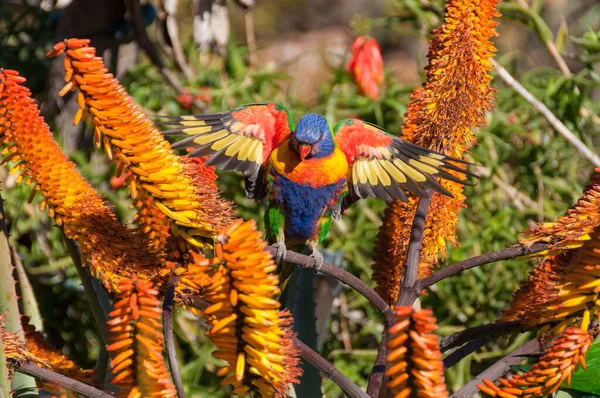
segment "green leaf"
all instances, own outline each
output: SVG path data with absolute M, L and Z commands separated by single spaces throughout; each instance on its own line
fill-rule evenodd
M 599 396 L 597 395 L 590 395 L 587 393 L 569 389 L 562 389 L 560 390 L 559 390 L 555 398 L 596 398 Z
M 587 369 L 580 368 L 575 372 L 573 374 L 571 383 L 568 387 L 571 389 L 587 393 L 600 394 L 600 383 L 597 382 L 600 377 L 600 343 L 594 343 L 586 353 L 586 357 Z
M 564 17 L 561 21 L 560 27 L 556 37 L 555 44 L 556 48 L 559 53 L 563 53 L 566 47 L 568 36 L 568 26 Z

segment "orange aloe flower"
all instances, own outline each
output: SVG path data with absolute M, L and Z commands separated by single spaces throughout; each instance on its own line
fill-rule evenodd
M 498 321 L 505 321 L 516 320 L 527 326 L 534 326 L 545 325 L 540 331 L 543 335 L 553 336 L 560 333 L 571 325 L 578 324 L 580 328 L 585 330 L 589 327 L 591 315 L 600 311 L 600 231 L 595 231 L 591 236 L 591 240 L 586 240 L 580 248 L 546 258 L 532 270 L 528 278 L 514 295 L 510 308 L 504 310 L 504 316 Z
M 596 168 L 590 184 L 585 189 L 582 196 L 572 208 L 568 210 L 567 214 L 558 218 L 555 222 L 551 222 L 538 224 L 530 228 L 525 234 L 525 238 L 520 242 L 527 245 L 539 242 L 549 243 L 551 249 L 571 249 L 579 247 L 587 240 L 589 240 L 591 235 L 596 227 L 600 226 L 600 212 L 597 210 L 600 205 L 600 168 Z
M 63 95 L 72 90 L 78 90 L 77 98 L 80 108 L 75 117 L 75 124 L 90 114 L 95 128 L 95 142 L 97 147 L 103 146 L 109 158 L 118 160 L 120 168 L 125 168 L 132 173 L 130 188 L 133 197 L 153 195 L 155 205 L 172 220 L 170 224 L 175 236 L 181 236 L 191 245 L 202 248 L 212 247 L 214 232 L 231 223 L 233 216 L 232 204 L 220 198 L 214 184 L 205 184 L 205 177 L 197 175 L 198 165 L 195 161 L 185 160 L 174 154 L 169 144 L 112 75 L 108 73 L 101 57 L 95 56 L 95 48 L 88 46 L 90 40 L 69 39 L 55 45 L 48 57 L 65 53 L 65 78 L 66 84 L 58 95 Z
M 261 238 L 254 221 L 243 222 L 239 220 L 222 232 L 217 238 L 216 255 L 225 262 L 218 267 L 207 284 L 204 298 L 211 303 L 202 313 L 211 327 L 207 334 L 218 349 L 212 355 L 227 362 L 226 366 L 218 371 L 219 376 L 225 377 L 221 383 L 233 385 L 235 395 L 258 394 L 263 397 L 285 397 L 291 383 L 298 383 L 301 372 L 299 365 L 299 352 L 292 343 L 291 314 L 279 311 L 280 305 L 276 298 L 279 293 L 279 277 L 274 273 L 277 267 L 269 253 L 265 252 L 266 244 Z
M 413 311 L 412 306 L 399 306 L 395 308 L 396 322 L 389 330 L 390 336 L 387 359 L 389 366 L 386 375 L 390 377 L 388 386 L 394 394 L 394 398 L 403 398 L 416 396 L 427 398 L 440 398 L 449 397 L 444 379 L 444 371 L 442 358 L 437 337 L 433 333 L 437 328 L 436 321 L 430 310 Z
M 45 339 L 41 333 L 35 330 L 35 327 L 28 323 L 28 317 L 23 317 L 23 330 L 25 334 L 26 348 L 24 351 L 34 358 L 35 363 L 44 367 L 47 367 L 58 373 L 90 385 L 94 385 L 94 369 L 87 370 L 81 368 L 66 356 L 47 343 Z M 67 396 L 78 396 L 61 387 L 44 381 L 41 385 L 46 391 L 59 396 L 66 394 L 71 394 Z
M 134 276 L 133 280 L 124 280 L 119 283 L 119 293 L 108 323 L 112 343 L 107 347 L 111 358 L 110 366 L 113 377 L 112 384 L 120 389 L 120 395 L 130 398 L 153 397 L 161 397 L 168 398 L 177 396 L 175 388 L 171 382 L 169 373 L 165 364 L 163 355 L 162 312 L 161 304 L 157 297 L 159 292 L 151 287 L 153 283 L 138 281 Z
M 588 332 L 577 328 L 569 328 L 557 339 L 553 343 L 535 365 L 526 373 L 519 375 L 514 375 L 510 380 L 502 378 L 498 379 L 501 385 L 497 386 L 489 380 L 483 379 L 484 384 L 478 384 L 479 389 L 492 397 L 511 398 L 525 397 L 536 398 L 549 396 L 560 388 L 564 381 L 568 387 L 571 381 L 571 376 L 580 363 L 586 369 L 585 354 L 593 340 Z
M 469 147 L 476 142 L 472 128 L 485 125 L 484 113 L 493 109 L 493 90 L 490 86 L 491 78 L 489 72 L 492 68 L 490 60 L 496 50 L 489 39 L 496 36 L 494 17 L 500 16 L 496 9 L 497 0 L 453 0 L 446 3 L 445 23 L 433 32 L 435 36 L 431 43 L 428 57 L 427 80 L 423 87 L 416 89 L 411 97 L 403 128 L 403 138 L 420 145 L 457 158 L 462 158 Z M 411 197 L 407 203 L 395 201 L 388 206 L 383 218 L 384 222 L 379 232 L 374 256 L 373 277 L 377 282 L 377 291 L 391 304 L 397 302 L 399 285 L 403 272 L 412 223 L 418 202 L 417 198 Z M 459 210 L 464 207 L 464 197 L 461 185 L 448 181 L 441 181 L 442 185 L 453 194 L 452 198 L 434 193 L 426 221 L 419 270 L 420 277 L 428 275 L 440 256 L 445 258 L 446 242 L 456 245 L 455 232 Z
M 352 45 L 352 56 L 347 67 L 347 71 L 353 78 L 362 92 L 373 100 L 377 99 L 379 95 L 379 85 L 383 82 L 384 78 L 383 61 L 380 48 L 377 42 L 374 38 L 369 38 L 362 36 L 357 37 Z
M 0 143 L 3 147 L 4 163 L 13 162 L 12 170 L 23 173 L 18 177 L 28 184 L 34 183 L 32 194 L 39 192 L 43 195 L 42 208 L 48 208 L 48 213 L 63 230 L 67 237 L 77 242 L 85 260 L 89 260 L 92 272 L 109 288 L 114 289 L 121 278 L 128 278 L 135 272 L 145 279 L 150 279 L 157 274 L 160 263 L 156 254 L 150 248 L 144 235 L 138 229 L 129 229 L 118 221 L 111 206 L 107 206 L 102 198 L 81 176 L 73 162 L 69 161 L 54 140 L 27 88 L 22 85 L 26 80 L 15 71 L 0 69 Z

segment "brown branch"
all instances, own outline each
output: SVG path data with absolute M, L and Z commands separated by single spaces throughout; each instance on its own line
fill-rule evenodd
M 173 310 L 175 289 L 177 284 L 179 283 L 180 277 L 173 272 L 172 271 L 166 286 L 163 307 L 163 327 L 165 346 L 170 369 L 173 381 L 177 390 L 178 398 L 186 398 L 181 377 L 178 360 L 175 348 L 175 344 L 173 332 Z
M 411 234 L 405 266 L 404 276 L 401 283 L 400 294 L 397 305 L 401 306 L 412 305 L 420 293 L 422 289 L 418 289 L 417 282 L 418 268 L 425 224 L 427 213 L 431 200 L 432 191 L 427 190 L 428 196 L 420 198 L 411 229 Z
M 448 277 L 474 267 L 494 262 L 538 253 L 549 248 L 545 243 L 535 243 L 530 246 L 526 246 L 521 244 L 504 249 L 479 255 L 451 265 L 440 270 L 418 281 L 417 286 L 417 291 L 421 291 L 438 282 Z
M 417 282 L 418 267 L 422 243 L 425 222 L 431 199 L 432 192 L 427 189 L 428 196 L 420 198 L 411 229 L 411 236 L 406 260 L 406 264 L 403 278 L 401 283 L 400 294 L 397 305 L 412 305 L 413 303 L 420 294 L 421 290 L 416 290 Z M 372 372 L 369 378 L 368 390 L 370 397 L 376 397 L 380 396 L 381 390 L 386 383 L 385 371 L 386 369 L 387 345 L 387 333 L 383 333 L 382 338 Z
M 321 267 L 319 271 L 332 277 L 340 281 L 349 286 L 361 294 L 371 302 L 383 315 L 385 325 L 391 324 L 394 316 L 392 310 L 382 297 L 360 279 L 343 269 L 326 262 Z M 283 258 L 286 262 L 294 264 L 307 269 L 315 269 L 315 262 L 314 258 L 288 250 L 285 257 Z M 267 249 L 274 257 L 276 253 L 276 248 L 272 247 L 268 247 Z
M 476 384 L 481 384 L 484 378 L 493 382 L 510 370 L 510 367 L 514 365 L 519 364 L 522 360 L 521 356 L 534 353 L 539 351 L 541 347 L 537 339 L 533 339 L 523 345 L 501 359 L 476 377 L 451 396 L 451 398 L 469 398 L 479 392 Z
M 476 351 L 483 346 L 493 339 L 490 337 L 482 337 L 471 341 L 455 351 L 448 355 L 443 361 L 444 369 L 447 369 L 453 366 L 469 355 Z
M 27 362 L 21 362 L 17 371 L 37 378 L 39 379 L 67 389 L 88 397 L 99 398 L 114 398 L 114 396 L 108 393 L 89 385 L 73 379 L 50 370 L 42 368 L 34 364 Z
M 373 366 L 372 372 L 369 376 L 368 380 L 367 393 L 370 397 L 375 398 L 381 395 L 382 389 L 386 389 L 387 385 L 382 385 L 386 370 L 387 348 L 387 327 L 384 327 L 384 330 L 382 334 L 382 339 L 378 348 L 377 356 Z
M 466 329 L 453 334 L 440 340 L 440 351 L 444 352 L 452 348 L 463 344 L 476 338 L 485 337 L 493 337 L 516 332 L 522 332 L 529 329 L 529 328 L 522 326 L 520 322 L 516 321 L 511 321 L 507 322 L 502 322 L 483 325 Z
M 301 355 L 302 359 L 309 363 L 320 371 L 324 375 L 331 380 L 342 389 L 347 396 L 353 398 L 369 398 L 369 396 L 359 387 L 333 365 L 301 341 L 296 338 L 293 339 L 295 345 L 301 350 Z
M 348 397 L 355 398 L 369 398 L 369 396 L 359 387 L 349 379 L 333 365 L 305 344 L 296 338 L 293 341 L 301 351 L 301 358 L 312 365 L 342 389 Z M 195 295 L 182 296 L 182 303 L 187 306 L 197 308 L 202 310 L 208 307 L 211 303 Z M 293 253 L 288 251 L 288 254 Z

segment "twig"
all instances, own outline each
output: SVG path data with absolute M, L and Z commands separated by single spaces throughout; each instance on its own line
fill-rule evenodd
M 387 348 L 387 326 L 383 331 L 380 345 L 378 348 L 377 356 L 370 374 L 368 380 L 367 393 L 370 397 L 375 398 L 381 395 L 382 389 L 386 387 L 383 384 L 386 368 Z
M 34 364 L 27 362 L 22 362 L 17 370 L 17 371 L 37 378 L 42 380 L 78 393 L 88 397 L 99 398 L 114 398 L 114 396 L 108 393 L 86 384 L 68 377 L 47 369 L 42 368 Z
M 336 279 L 351 287 L 370 301 L 383 315 L 385 324 L 388 325 L 393 319 L 393 312 L 385 300 L 364 282 L 344 269 L 325 262 L 321 267 L 319 271 Z M 315 262 L 314 258 L 288 250 L 285 257 L 283 258 L 286 262 L 294 264 L 307 269 L 315 269 Z M 276 253 L 276 248 L 268 246 L 267 250 L 274 256 Z
M 462 347 L 453 352 L 443 359 L 444 369 L 447 369 L 453 366 L 460 361 L 492 340 L 492 337 L 482 337 L 469 342 Z
M 540 345 L 538 339 L 534 339 L 526 343 L 498 361 L 461 388 L 461 389 L 451 396 L 451 398 L 470 398 L 478 392 L 477 384 L 480 384 L 484 378 L 493 382 L 510 370 L 510 367 L 519 363 L 523 360 L 519 356 L 534 353 L 540 350 Z
M 427 0 L 418 0 L 421 5 L 427 10 L 432 12 L 437 15 L 440 19 L 444 17 L 444 12 L 440 9 Z
M 349 379 L 333 365 L 317 353 L 296 338 L 293 341 L 301 351 L 301 358 L 311 364 L 327 377 L 335 383 L 346 393 L 348 397 L 370 398 L 364 391 Z M 210 305 L 210 303 L 196 295 L 189 295 L 181 297 L 184 305 L 200 309 L 204 309 Z
M 444 268 L 418 281 L 417 286 L 417 291 L 421 291 L 431 286 L 448 277 L 456 274 L 468 269 L 494 262 L 534 254 L 545 250 L 549 247 L 543 243 L 535 243 L 530 246 L 526 246 L 521 244 L 507 248 L 479 255 L 451 265 Z
M 184 53 L 181 45 L 179 39 L 178 24 L 175 16 L 177 9 L 178 0 L 165 0 L 163 3 L 164 10 L 167 15 L 166 20 L 166 27 L 167 33 L 171 42 L 171 46 L 174 60 L 188 81 L 194 79 L 194 74 L 191 68 L 186 62 Z
M 573 76 L 568 66 L 565 61 L 560 54 L 553 40 L 549 39 L 544 41 L 544 43 L 548 51 L 563 74 L 568 77 Z M 530 6 L 526 1 L 522 0 L 518 0 L 519 6 L 526 10 L 530 10 Z
M 440 340 L 440 350 L 444 352 L 453 347 L 461 345 L 476 338 L 485 337 L 492 337 L 519 331 L 520 332 L 527 330 L 528 328 L 524 327 L 519 321 L 511 321 L 507 322 L 503 322 L 488 324 L 470 328 L 453 334 Z
M 397 305 L 401 306 L 412 305 L 415 299 L 419 296 L 422 289 L 418 289 L 417 283 L 418 267 L 422 243 L 424 228 L 428 209 L 431 202 L 431 195 L 433 194 L 430 190 L 426 190 L 429 196 L 421 197 L 415 214 L 411 230 L 411 234 L 406 261 L 404 275 L 401 283 L 400 294 Z
M 181 296 L 181 301 L 183 305 L 190 307 L 196 308 L 202 310 L 206 308 L 211 305 L 211 303 L 203 299 L 198 295 L 185 295 Z
M 251 10 L 247 10 L 244 16 L 245 20 L 246 34 L 246 39 L 248 48 L 249 64 L 250 69 L 255 70 L 258 64 L 258 55 L 257 51 L 255 31 L 254 22 L 254 15 Z
M 154 65 L 167 81 L 179 94 L 185 94 L 186 92 L 178 77 L 170 70 L 166 68 L 157 50 L 149 38 L 144 25 L 141 8 L 138 0 L 126 0 L 125 4 L 130 17 L 134 35 L 139 46 L 145 51 L 153 65 Z M 204 105 L 194 98 L 194 105 L 200 108 Z
M 163 305 L 163 326 L 165 345 L 170 368 L 173 381 L 176 387 L 179 398 L 186 398 L 185 391 L 183 387 L 179 365 L 175 348 L 173 332 L 173 309 L 175 289 L 180 279 L 181 278 L 172 272 L 168 280 L 166 287 Z
M 305 344 L 296 338 L 293 339 L 295 345 L 301 350 L 301 355 L 302 359 L 309 363 L 319 370 L 324 375 L 338 385 L 347 396 L 353 398 L 370 398 L 367 394 L 334 366 Z
M 590 149 L 572 132 L 552 113 L 548 107 L 537 99 L 525 88 L 503 67 L 496 60 L 490 59 L 499 77 L 503 80 L 505 84 L 512 88 L 528 102 L 539 113 L 545 118 L 554 129 L 558 132 L 589 160 L 597 167 L 600 167 L 600 158 Z
M 491 176 L 491 181 L 499 188 L 504 191 L 509 199 L 517 210 L 522 210 L 534 208 L 537 206 L 537 203 L 527 195 L 516 188 L 509 183 L 505 181 L 498 175 L 495 174 Z

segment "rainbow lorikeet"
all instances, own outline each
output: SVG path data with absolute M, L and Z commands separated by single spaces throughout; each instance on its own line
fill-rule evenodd
M 355 119 L 347 119 L 340 122 L 331 131 L 326 119 L 322 115 L 308 114 L 302 117 L 296 127 L 288 110 L 276 104 L 244 105 L 230 111 L 212 114 L 174 117 L 163 124 L 178 126 L 162 133 L 166 135 L 190 135 L 171 146 L 175 148 L 193 148 L 189 156 L 210 156 L 207 163 L 225 170 L 234 170 L 244 173 L 247 197 L 257 200 L 267 198 L 267 209 L 265 215 L 267 239 L 277 247 L 277 262 L 281 260 L 286 251 L 286 244 L 305 245 L 310 249 L 318 269 L 324 260 L 316 247 L 326 236 L 334 218 L 340 217 L 343 211 L 356 201 L 368 197 L 381 198 L 390 201 L 394 199 L 407 200 L 405 190 L 420 196 L 427 196 L 426 189 L 452 196 L 437 182 L 435 176 L 461 183 L 466 181 L 449 174 L 449 170 L 468 176 L 472 173 L 449 162 L 467 163 L 418 146 L 391 135 L 374 125 Z

